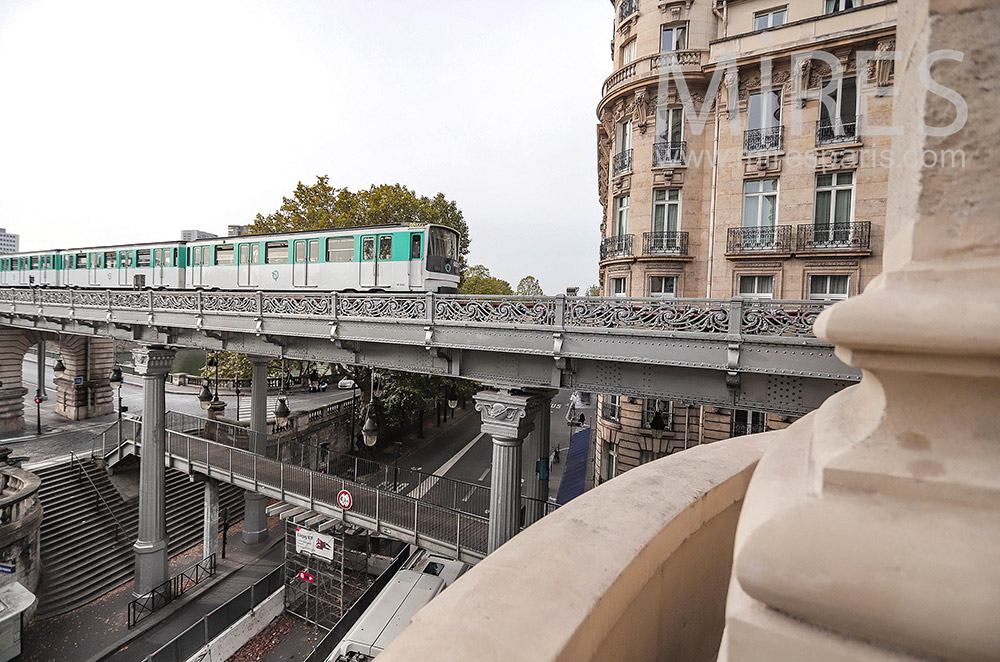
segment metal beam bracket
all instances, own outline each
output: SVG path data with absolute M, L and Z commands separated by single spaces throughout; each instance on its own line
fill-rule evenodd
M 738 371 L 740 354 L 740 343 L 727 343 L 727 365 L 726 384 L 729 389 L 737 391 L 740 387 L 740 376 Z
M 561 357 L 562 349 L 564 340 L 564 336 L 562 332 L 553 333 L 554 346 L 553 349 L 553 358 L 558 361 Z

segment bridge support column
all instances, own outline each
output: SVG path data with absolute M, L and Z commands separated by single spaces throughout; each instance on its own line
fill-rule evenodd
M 529 457 L 535 460 L 533 469 L 529 471 L 525 481 L 525 494 L 535 500 L 527 503 L 525 510 L 525 526 L 532 524 L 542 518 L 546 512 L 545 504 L 549 496 L 550 425 L 551 417 L 551 400 L 558 391 L 552 390 L 534 392 L 541 398 L 535 414 L 534 429 L 528 436 L 528 449 Z
M 220 510 L 220 501 L 219 482 L 215 479 L 206 477 L 204 481 L 203 557 L 207 558 L 213 554 L 219 555 L 220 550 L 219 524 Z
M 165 503 L 165 377 L 170 370 L 175 351 L 157 347 L 145 347 L 133 352 L 136 371 L 143 377 L 143 408 L 142 441 L 140 467 L 138 539 L 134 545 L 135 567 L 133 594 L 138 597 L 164 582 L 168 576 L 168 560 Z
M 23 430 L 25 426 L 24 415 L 24 398 L 28 391 L 22 381 L 22 368 L 25 354 L 30 346 L 36 342 L 37 336 L 32 332 L 6 327 L 0 327 L 0 389 L 0 432 L 11 432 Z
M 114 361 L 114 347 L 113 340 L 109 338 L 93 338 L 78 336 L 64 336 L 60 339 L 59 348 L 60 357 L 65 367 L 65 373 L 57 382 L 57 401 L 56 412 L 72 420 L 82 420 L 113 412 L 113 393 L 108 380 Z M 75 384 L 78 377 L 81 381 L 80 385 Z
M 488 554 L 516 535 L 520 528 L 521 450 L 524 439 L 533 428 L 536 408 L 540 405 L 542 398 L 525 394 L 488 390 L 475 394 L 476 408 L 482 415 L 482 432 L 492 435 L 493 443 L 490 506 L 488 533 Z
M 250 428 L 252 432 L 251 439 L 251 451 L 262 456 L 266 449 L 266 424 L 267 364 L 270 358 L 251 356 L 252 367 L 251 388 L 251 405 Z M 266 511 L 266 498 L 262 495 L 246 491 L 245 498 L 243 540 L 245 544 L 256 544 L 265 541 L 268 533 Z

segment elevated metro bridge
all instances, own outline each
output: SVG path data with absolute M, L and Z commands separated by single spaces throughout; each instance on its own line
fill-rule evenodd
M 155 345 L 173 345 L 375 367 L 471 379 L 502 388 L 564 388 L 762 410 L 788 415 L 802 415 L 816 408 L 829 396 L 861 378 L 859 371 L 840 362 L 830 345 L 816 338 L 811 327 L 828 302 L 749 299 L 711 299 L 483 296 L 424 294 L 354 294 L 302 291 L 279 293 L 244 291 L 140 291 L 0 287 L 0 325 L 73 335 L 113 337 Z

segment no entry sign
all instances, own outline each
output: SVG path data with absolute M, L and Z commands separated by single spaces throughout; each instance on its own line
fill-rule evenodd
M 315 577 L 312 575 L 304 571 L 298 571 L 298 579 L 311 583 L 315 583 Z
M 337 500 L 338 504 L 345 510 L 349 510 L 352 506 L 353 501 L 350 493 L 346 490 L 342 490 L 338 493 Z

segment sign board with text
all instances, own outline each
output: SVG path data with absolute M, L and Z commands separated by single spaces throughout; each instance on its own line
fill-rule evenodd
M 313 556 L 329 561 L 333 561 L 333 537 L 313 531 L 303 527 L 297 527 L 296 532 L 296 552 Z

